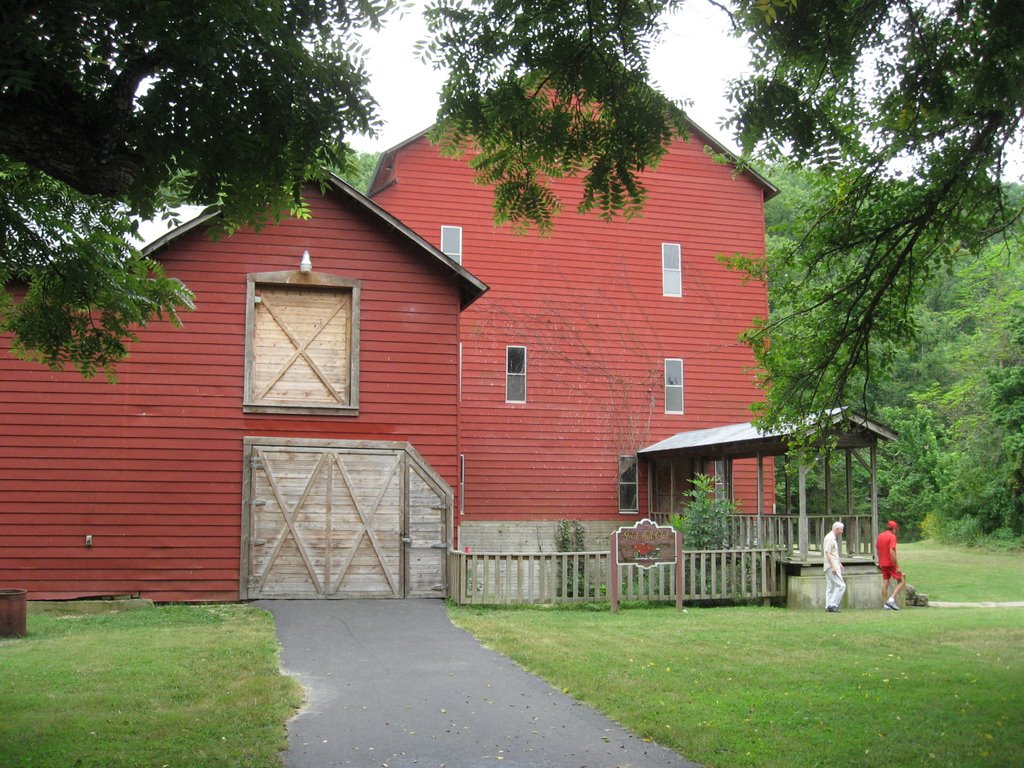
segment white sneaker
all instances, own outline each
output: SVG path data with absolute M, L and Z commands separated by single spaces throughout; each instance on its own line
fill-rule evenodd
M 891 598 L 886 602 L 885 607 L 892 610 L 900 610 L 896 603 L 894 599 Z

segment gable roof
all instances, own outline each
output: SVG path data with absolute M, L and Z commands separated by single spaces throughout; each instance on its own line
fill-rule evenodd
M 716 454 L 753 456 L 759 453 L 767 455 L 780 455 L 786 452 L 788 439 L 804 429 L 799 427 L 764 432 L 750 422 L 682 432 L 639 450 L 639 454 L 650 454 L 666 452 L 697 453 L 712 451 Z M 878 439 L 894 440 L 899 436 L 896 432 L 881 424 L 844 407 L 830 410 L 826 414 L 826 421 L 831 421 L 831 426 L 836 427 L 844 423 L 852 424 L 859 431 L 870 433 Z
M 489 287 L 457 262 L 424 239 L 414 231 L 342 179 L 332 174 L 328 179 L 330 187 L 356 204 L 367 214 L 375 218 L 400 235 L 429 259 L 438 263 L 458 281 L 462 309 L 466 308 L 487 291 Z M 209 208 L 149 243 L 142 249 L 143 255 L 150 255 L 192 230 L 205 224 L 220 215 L 219 209 Z
M 394 176 L 390 173 L 394 158 L 405 147 L 426 136 L 432 130 L 432 126 L 420 131 L 389 149 L 382 151 L 370 182 L 367 194 L 372 197 L 395 182 Z M 735 166 L 740 162 L 735 154 L 727 148 L 707 131 L 687 117 L 686 122 L 691 133 L 696 135 L 716 153 L 724 156 Z M 745 166 L 741 172 L 762 188 L 766 201 L 781 192 L 769 180 L 749 166 Z

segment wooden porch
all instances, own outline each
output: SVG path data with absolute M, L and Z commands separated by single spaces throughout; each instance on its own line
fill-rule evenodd
M 787 572 L 794 567 L 821 565 L 821 543 L 834 518 L 826 515 L 776 515 L 733 515 L 732 548 L 725 550 L 683 551 L 683 603 L 694 604 L 715 602 L 766 603 L 787 597 Z M 462 605 L 563 604 L 607 601 L 611 576 L 609 550 L 582 552 L 526 553 L 450 551 L 448 557 L 449 597 Z M 664 564 L 648 569 L 620 564 L 618 575 L 621 601 L 676 602 L 675 564 Z M 846 563 L 873 565 L 872 518 L 868 515 L 840 516 L 847 528 L 843 543 L 843 558 Z M 807 542 L 807 552 L 801 552 L 801 541 Z M 802 525 L 808 525 L 806 536 L 801 536 Z
M 749 423 L 681 433 L 637 452 L 649 464 L 649 518 L 666 525 L 671 515 L 682 511 L 693 475 L 713 466 L 720 493 L 732 498 L 733 461 L 756 459 L 757 493 L 754 509 L 733 516 L 729 550 L 683 551 L 683 603 L 732 602 L 766 602 L 786 598 L 789 604 L 805 605 L 817 598 L 787 594 L 813 573 L 820 582 L 822 541 L 836 519 L 845 523 L 841 554 L 845 564 L 861 578 L 874 570 L 874 545 L 878 532 L 877 441 L 896 439 L 896 433 L 858 414 L 839 409 L 825 416 L 830 449 L 823 455 L 824 509 L 811 515 L 808 509 L 807 478 L 812 464 L 800 463 L 797 474 L 797 509 L 791 511 L 787 472 L 784 509 L 777 514 L 774 501 L 766 496 L 765 457 L 786 456 L 793 433 L 764 433 Z M 609 573 L 609 551 L 581 552 L 448 552 L 449 597 L 461 604 L 511 604 L 596 602 L 608 599 L 610 579 L 617 578 L 622 601 L 676 601 L 675 563 L 647 569 L 621 564 L 615 574 Z M 835 451 L 845 456 L 845 510 L 833 510 L 832 462 Z M 868 512 L 854 512 L 855 501 L 864 502 L 854 494 L 853 462 L 861 463 L 869 476 Z

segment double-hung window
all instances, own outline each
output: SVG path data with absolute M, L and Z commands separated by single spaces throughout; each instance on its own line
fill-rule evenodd
M 527 348 L 523 346 L 508 346 L 506 350 L 506 402 L 526 403 L 527 365 Z
M 683 359 L 665 359 L 664 364 L 665 414 L 682 414 L 684 410 L 683 383 Z
M 623 513 L 635 513 L 638 509 L 638 502 L 637 459 L 636 455 L 619 456 L 618 465 L 618 481 L 619 511 Z
M 676 243 L 662 243 L 663 296 L 672 297 L 682 297 L 682 289 L 681 246 Z
M 440 244 L 441 242 L 440 250 L 457 262 L 461 264 L 462 256 L 462 227 L 458 226 L 441 225 L 441 229 Z

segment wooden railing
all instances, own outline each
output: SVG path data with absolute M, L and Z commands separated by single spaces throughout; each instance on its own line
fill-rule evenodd
M 609 556 L 608 551 L 563 553 L 471 553 L 449 551 L 449 596 L 460 604 L 523 604 L 597 602 L 608 600 Z M 711 551 L 683 551 L 683 602 L 723 601 L 746 602 L 785 596 L 782 553 L 774 547 Z M 626 563 L 618 568 L 620 601 L 676 601 L 675 563 L 644 569 Z
M 791 558 L 799 557 L 800 525 L 800 515 L 759 515 L 741 514 L 730 516 L 733 524 L 732 537 L 732 546 L 737 548 L 776 547 L 782 548 Z M 842 550 L 845 556 L 873 558 L 874 552 L 874 539 L 872 535 L 872 520 L 870 515 L 845 515 L 841 516 L 807 515 L 808 524 L 807 539 L 809 558 L 820 558 L 823 539 L 830 529 L 833 522 L 839 520 L 845 524 Z

